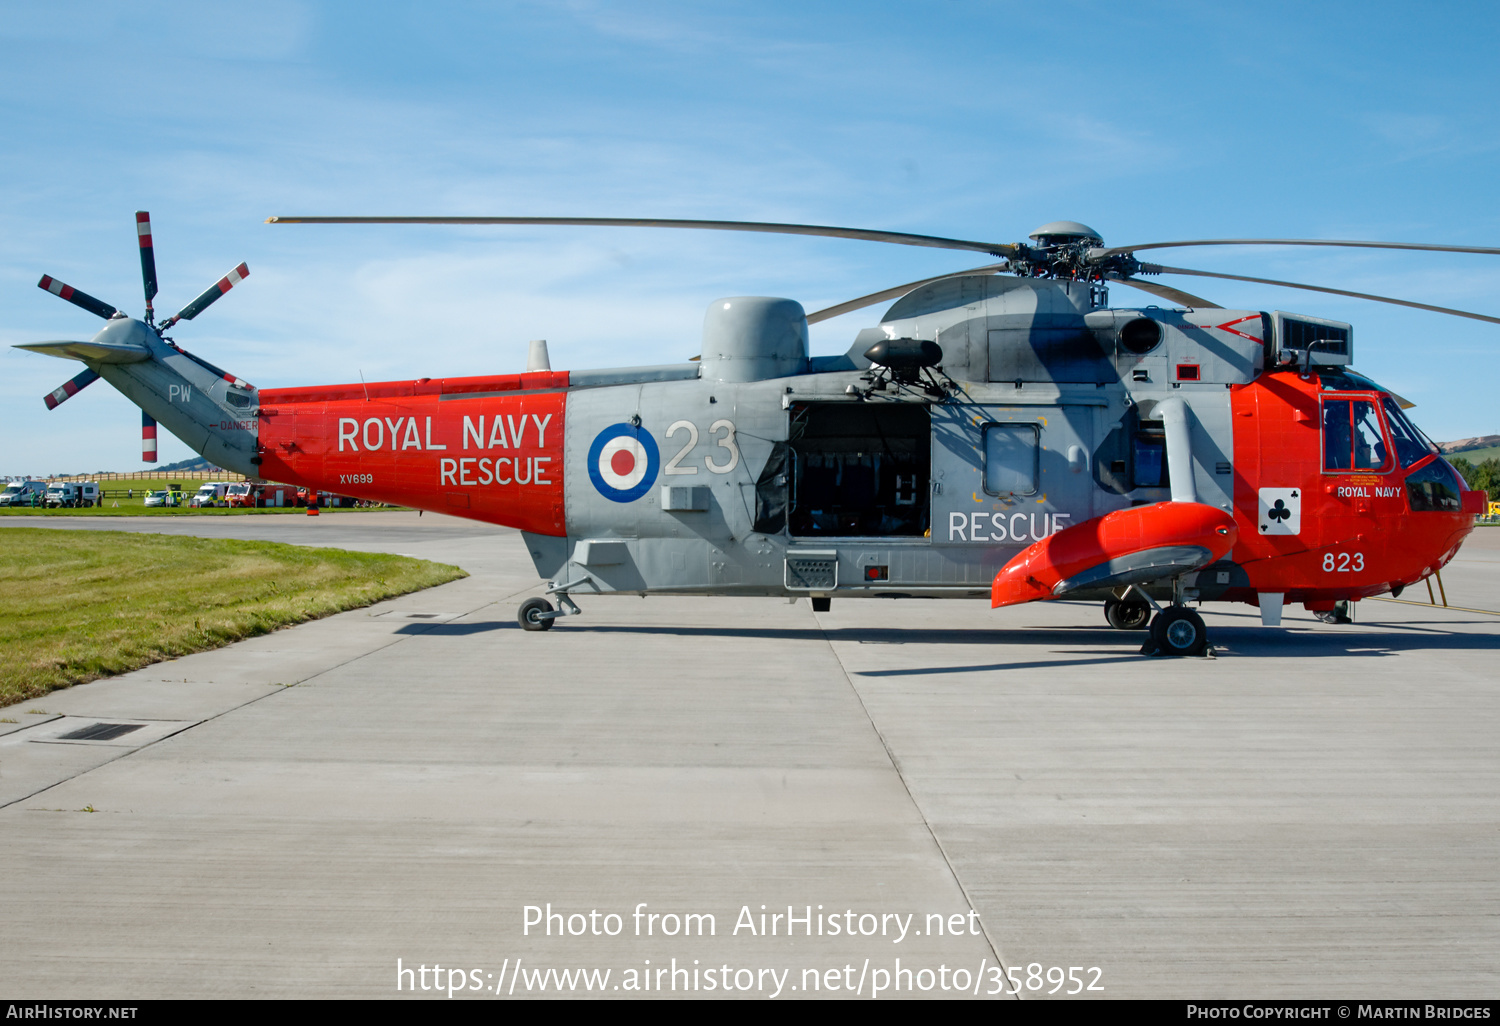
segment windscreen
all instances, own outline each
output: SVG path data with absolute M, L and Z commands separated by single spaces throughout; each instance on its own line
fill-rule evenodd
M 1437 447 L 1423 436 L 1421 432 L 1409 421 L 1393 399 L 1386 397 L 1383 401 L 1383 406 L 1391 432 L 1397 456 L 1403 468 L 1411 466 L 1429 454 L 1438 451 Z

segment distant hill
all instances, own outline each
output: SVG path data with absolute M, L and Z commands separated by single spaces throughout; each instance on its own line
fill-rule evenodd
M 222 469 L 213 465 L 203 457 L 199 456 L 155 468 L 163 473 L 172 472 L 209 471 Z
M 1463 459 L 1476 466 L 1484 461 L 1492 459 L 1500 459 L 1500 446 L 1491 446 L 1472 450 L 1467 449 L 1454 453 L 1446 453 L 1445 456 L 1450 460 Z
M 1490 435 L 1437 443 L 1440 450 L 1445 454 L 1454 454 L 1472 450 L 1489 448 L 1500 446 L 1500 435 Z

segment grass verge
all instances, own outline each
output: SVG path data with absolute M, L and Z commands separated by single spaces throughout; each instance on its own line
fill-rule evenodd
M 38 697 L 58 688 L 132 670 L 154 662 L 196 652 L 467 576 L 461 568 L 405 557 L 254 541 L 224 540 L 116 532 L 13 528 L 0 532 L 0 706 Z

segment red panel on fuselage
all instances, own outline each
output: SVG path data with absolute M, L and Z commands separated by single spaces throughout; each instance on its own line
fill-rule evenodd
M 543 372 L 534 374 L 260 390 L 261 476 L 356 497 L 442 512 L 553 536 L 565 535 L 563 473 L 566 373 Z
M 1316 603 L 1381 594 L 1391 586 L 1415 583 L 1446 563 L 1473 527 L 1472 514 L 1410 510 L 1404 478 L 1424 464 L 1403 468 L 1390 455 L 1390 430 L 1385 430 L 1386 464 L 1376 470 L 1325 472 L 1322 430 L 1322 400 L 1330 398 L 1365 400 L 1380 408 L 1384 393 L 1322 391 L 1317 377 L 1305 380 L 1293 372 L 1267 373 L 1252 383 L 1232 390 L 1236 479 L 1234 505 L 1241 532 L 1230 557 L 1245 568 L 1253 592 L 1282 592 L 1291 601 Z M 1272 533 L 1260 514 L 1260 489 L 1297 489 L 1300 494 L 1300 532 L 1294 535 Z M 1226 597 L 1252 599 L 1251 593 Z

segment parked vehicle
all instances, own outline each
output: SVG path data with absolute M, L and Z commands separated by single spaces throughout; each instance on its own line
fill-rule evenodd
M 145 507 L 177 507 L 184 504 L 186 497 L 183 492 L 173 489 L 167 489 L 150 492 L 145 498 Z
M 45 482 L 33 480 L 9 482 L 0 493 L 0 507 L 12 507 L 37 506 L 44 504 L 47 486 Z
M 301 507 L 309 505 L 316 505 L 322 508 L 354 507 L 356 503 L 356 499 L 328 491 L 311 490 L 304 487 L 298 489 L 296 495 L 296 506 Z
M 96 482 L 57 482 L 47 486 L 45 502 L 46 507 L 58 507 L 79 508 L 97 506 L 100 498 L 99 487 Z
M 296 505 L 296 490 L 293 486 L 271 483 L 256 483 L 244 482 L 231 485 L 225 495 L 230 507 L 276 508 Z
M 204 482 L 190 500 L 189 505 L 195 508 L 210 507 L 228 507 L 228 502 L 226 493 L 231 486 L 231 482 Z

